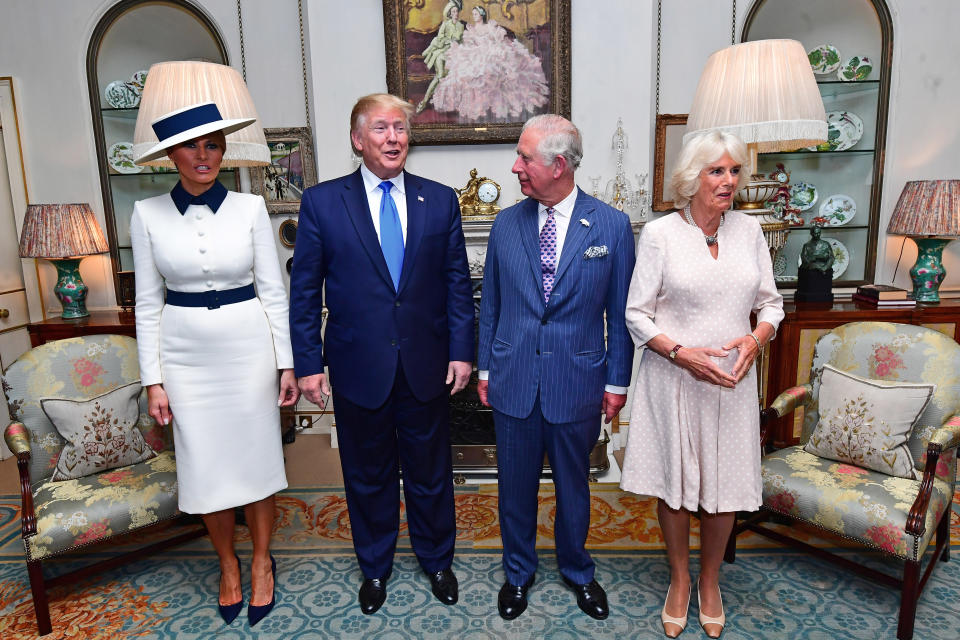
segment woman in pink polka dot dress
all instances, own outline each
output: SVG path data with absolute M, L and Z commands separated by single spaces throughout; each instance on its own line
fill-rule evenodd
M 732 134 L 711 132 L 693 135 L 682 149 L 671 183 L 679 210 L 647 224 L 640 235 L 636 265 L 627 302 L 626 321 L 635 342 L 642 350 L 634 392 L 621 486 L 627 491 L 658 497 L 658 515 L 671 568 L 671 580 L 661 617 L 666 635 L 674 638 L 685 628 L 692 583 L 689 573 L 689 513 L 701 511 L 701 564 L 697 585 L 701 624 L 709 637 L 719 637 L 725 622 L 719 586 L 719 566 L 737 511 L 756 511 L 761 503 L 760 455 L 757 383 L 754 362 L 762 346 L 772 339 L 783 316 L 782 299 L 776 288 L 769 251 L 758 221 L 747 215 L 730 210 L 735 192 L 749 177 L 739 171 L 748 158 L 745 144 Z M 756 312 L 757 326 L 751 329 L 750 312 Z

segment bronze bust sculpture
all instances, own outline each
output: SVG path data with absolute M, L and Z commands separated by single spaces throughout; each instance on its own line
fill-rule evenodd
M 833 250 L 830 244 L 821 238 L 822 227 L 818 225 L 814 225 L 811 229 L 811 239 L 803 245 L 801 252 L 801 268 L 811 269 L 826 273 L 831 273 L 834 260 Z

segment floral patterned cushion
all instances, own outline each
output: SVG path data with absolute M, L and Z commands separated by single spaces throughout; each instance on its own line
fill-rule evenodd
M 819 421 L 819 377 L 824 364 L 830 364 L 840 370 L 867 378 L 898 382 L 918 382 L 935 383 L 937 387 L 930 402 L 919 418 L 908 443 L 916 468 L 922 472 L 926 445 L 934 430 L 942 426 L 947 419 L 960 411 L 960 346 L 949 336 L 925 327 L 887 322 L 856 322 L 837 327 L 819 339 L 815 348 L 810 377 L 813 395 L 805 408 L 803 430 L 800 441 L 805 444 Z
M 54 341 L 31 349 L 9 366 L 2 376 L 2 383 L 12 420 L 23 423 L 29 434 L 31 447 L 30 478 L 35 485 L 51 476 L 65 442 L 41 409 L 40 399 L 52 397 L 85 400 L 105 393 L 119 386 L 140 380 L 136 342 L 133 338 L 116 335 L 95 335 Z M 146 415 L 145 394 L 142 394 L 140 428 L 148 442 L 155 451 L 170 448 L 164 445 L 169 433 L 169 428 L 158 431 L 154 421 Z
M 47 481 L 35 485 L 33 495 L 37 524 L 37 534 L 24 539 L 28 560 L 46 558 L 74 548 L 128 532 L 178 515 L 176 470 L 173 452 L 165 451 L 144 462 L 81 478 L 59 482 Z
M 925 522 L 924 535 L 917 537 L 905 533 L 907 517 L 919 490 L 921 481 L 890 476 L 882 473 L 819 457 L 804 451 L 801 445 L 779 450 L 762 458 L 763 507 L 812 524 L 821 528 L 905 559 L 918 561 L 935 532 L 937 522 L 952 502 L 952 485 L 939 477 L 935 479 Z
M 892 383 L 880 380 L 872 380 L 841 372 L 828 364 L 823 367 L 819 389 L 819 423 L 805 446 L 805 451 L 818 456 L 852 464 L 902 478 L 915 479 L 914 461 L 907 445 L 914 423 L 928 403 L 937 385 L 929 383 Z
M 137 426 L 140 415 L 137 400 L 141 391 L 140 382 L 134 382 L 87 400 L 76 400 L 49 398 L 41 399 L 41 407 L 61 436 L 68 442 L 63 448 L 51 478 L 52 482 L 77 478 L 144 461 L 157 455 L 149 446 Z

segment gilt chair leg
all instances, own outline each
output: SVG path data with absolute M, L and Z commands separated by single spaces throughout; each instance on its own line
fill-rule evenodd
M 940 556 L 941 562 L 948 562 L 950 554 L 950 517 L 952 509 L 948 506 L 941 518 L 937 528 L 936 537 L 938 545 L 942 541 L 946 543 Z
M 47 596 L 41 561 L 37 560 L 27 561 L 28 574 L 30 582 L 35 613 L 39 635 L 44 635 L 49 634 L 52 630 Z
M 903 580 L 901 596 L 901 604 L 899 616 L 897 635 L 898 640 L 912 640 L 915 620 L 917 601 L 919 593 L 919 583 L 920 561 L 906 561 L 904 567 Z

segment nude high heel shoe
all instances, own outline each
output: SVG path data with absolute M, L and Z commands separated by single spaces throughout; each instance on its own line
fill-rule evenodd
M 721 597 L 721 614 L 717 617 L 711 617 L 704 614 L 701 604 L 699 615 L 699 622 L 705 633 L 711 638 L 719 638 L 725 625 L 725 615 L 722 604 L 722 596 L 718 585 L 718 593 Z M 712 625 L 717 625 L 721 628 L 715 635 L 709 632 L 706 628 L 707 624 Z M 702 603 L 702 599 L 700 595 L 700 583 L 698 578 L 697 587 L 698 585 L 698 602 Z
M 675 618 L 666 613 L 666 601 L 661 612 L 661 621 L 663 626 L 664 632 L 667 637 L 674 638 L 678 637 L 685 629 L 687 622 L 687 617 L 686 612 L 689 607 L 690 597 L 690 593 L 688 589 L 688 597 L 686 606 L 684 607 L 685 613 L 682 618 Z M 676 633 L 672 634 L 667 630 L 666 625 L 668 624 L 672 624 L 680 628 Z M 672 587 L 672 583 L 668 588 L 666 599 L 669 600 L 670 588 Z

